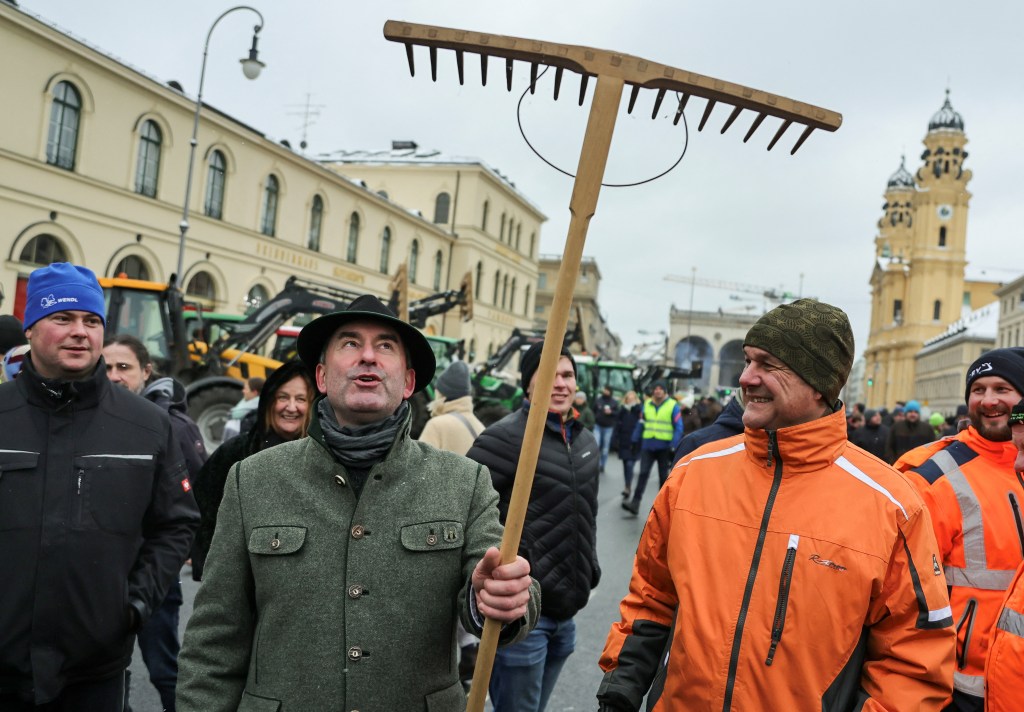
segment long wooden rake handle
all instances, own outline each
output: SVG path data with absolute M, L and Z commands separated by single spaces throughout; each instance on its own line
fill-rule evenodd
M 525 433 L 506 519 L 501 548 L 502 564 L 513 562 L 517 556 L 558 362 L 590 220 L 595 213 L 624 84 L 622 78 L 603 75 L 598 77 L 570 204 L 571 220 L 555 287 L 554 296 Z M 467 712 L 483 712 L 501 625 L 498 621 L 486 619 L 467 705 Z

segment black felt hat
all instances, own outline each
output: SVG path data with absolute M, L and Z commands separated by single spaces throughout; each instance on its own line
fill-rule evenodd
M 407 349 L 410 361 L 409 366 L 415 370 L 415 383 L 414 392 L 424 389 L 434 377 L 436 366 L 435 356 L 429 342 L 418 329 L 398 318 L 396 314 L 374 295 L 362 295 L 351 302 L 346 309 L 322 315 L 302 328 L 297 340 L 297 349 L 300 359 L 314 373 L 324 348 L 331 337 L 344 324 L 356 321 L 372 321 L 386 324 L 398 330 L 403 346 Z

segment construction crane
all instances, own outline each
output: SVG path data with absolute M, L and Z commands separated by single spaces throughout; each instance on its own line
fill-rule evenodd
M 676 275 L 665 275 L 664 280 L 711 288 L 716 288 L 730 291 L 756 294 L 771 302 L 780 303 L 794 300 L 803 296 L 780 288 L 702 278 L 694 276 Z

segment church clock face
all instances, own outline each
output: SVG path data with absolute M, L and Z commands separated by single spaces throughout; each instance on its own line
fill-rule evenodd
M 949 220 L 953 215 L 953 207 L 947 204 L 937 206 L 937 213 L 938 217 L 942 220 Z

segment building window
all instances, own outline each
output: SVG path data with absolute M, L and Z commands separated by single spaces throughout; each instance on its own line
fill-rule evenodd
M 162 134 L 156 123 L 151 120 L 146 120 L 143 125 L 140 134 L 139 150 L 137 164 L 135 192 L 150 197 L 156 197 L 162 141 Z
M 356 263 L 360 226 L 360 219 L 358 214 L 353 212 L 350 217 L 349 233 L 346 260 L 351 263 Z
M 216 285 L 211 275 L 205 271 L 200 271 L 193 276 L 189 281 L 186 288 L 186 295 L 203 300 L 211 306 L 216 300 Z
M 204 213 L 209 217 L 216 219 L 222 218 L 225 185 L 226 165 L 224 154 L 218 150 L 214 150 L 210 155 L 204 204 Z
M 22 250 L 19 261 L 25 263 L 39 265 L 48 265 L 54 262 L 67 262 L 68 258 L 66 250 L 60 241 L 52 235 L 42 234 L 31 239 Z
M 467 355 L 469 363 L 472 363 L 476 358 L 476 343 L 475 338 L 471 338 L 469 347 L 469 351 Z
M 902 300 L 896 299 L 893 304 L 893 322 L 897 324 L 901 324 L 903 316 L 903 307 Z
M 941 318 L 941 300 L 935 300 L 933 306 L 933 320 L 938 322 Z
M 547 274 L 542 272 L 543 273 L 538 274 L 538 289 L 544 289 L 548 286 L 546 285 L 547 279 Z
M 433 222 L 436 224 L 447 224 L 449 221 L 450 195 L 446 192 L 442 192 L 437 197 L 435 203 L 435 210 Z
M 496 307 L 499 303 L 500 286 L 501 278 L 500 271 L 496 271 L 494 279 L 494 288 L 492 302 Z
M 513 278 L 511 284 L 509 307 L 509 311 L 515 311 L 515 303 L 517 287 L 517 282 L 515 278 Z
M 476 277 L 474 289 L 474 298 L 478 300 L 480 299 L 482 281 L 482 277 L 483 271 L 482 261 L 478 261 L 476 269 Z
M 54 88 L 47 143 L 47 163 L 69 170 L 74 170 L 82 102 L 78 91 L 70 82 L 62 81 Z
M 481 227 L 482 231 L 486 232 L 487 228 L 488 221 L 489 207 L 489 201 L 485 200 L 483 204 Z
M 245 313 L 249 314 L 258 309 L 269 300 L 270 296 L 269 292 L 264 286 L 257 284 L 252 287 L 248 292 L 245 299 L 246 308 Z
M 408 272 L 409 282 L 414 285 L 417 281 L 417 275 L 419 255 L 419 249 L 420 249 L 418 240 L 413 240 L 410 251 L 409 267 Z
M 531 233 L 530 240 L 530 250 L 529 255 L 532 259 L 535 253 L 535 249 L 536 233 Z
M 150 271 L 146 262 L 141 258 L 135 255 L 129 255 L 120 260 L 114 268 L 114 276 L 122 276 L 131 279 L 145 280 L 146 281 L 150 280 Z
M 513 242 L 514 222 L 511 217 L 508 222 L 507 239 L 506 238 L 507 243 L 511 246 Z
M 529 307 L 531 291 L 531 287 L 528 283 L 525 288 L 524 302 L 523 309 L 523 315 L 528 317 L 529 311 Z
M 947 233 L 947 227 L 943 226 L 939 228 L 938 246 L 942 247 L 946 247 Z
M 499 239 L 501 242 L 505 242 L 506 217 L 506 213 L 502 213 L 500 224 L 500 232 Z
M 264 196 L 260 230 L 262 234 L 273 237 L 275 236 L 277 211 L 279 194 L 279 183 L 277 178 L 272 174 L 267 176 L 264 188 Z
M 442 251 L 438 250 L 435 255 L 434 275 L 433 286 L 434 291 L 437 292 L 441 290 L 442 278 L 443 256 Z
M 515 250 L 520 250 L 522 226 L 520 222 L 516 227 Z
M 383 274 L 388 274 L 388 269 L 391 244 L 391 232 L 389 228 L 385 227 L 382 233 L 381 241 L 380 262 L 380 272 Z
M 323 218 L 323 200 L 319 195 L 315 195 L 312 202 L 310 218 L 310 225 L 307 243 L 308 249 L 315 251 L 320 251 L 322 222 Z
M 507 303 L 507 299 L 509 284 L 509 278 L 507 274 L 506 274 L 503 279 L 502 295 L 501 300 L 501 304 L 502 308 L 506 308 Z

